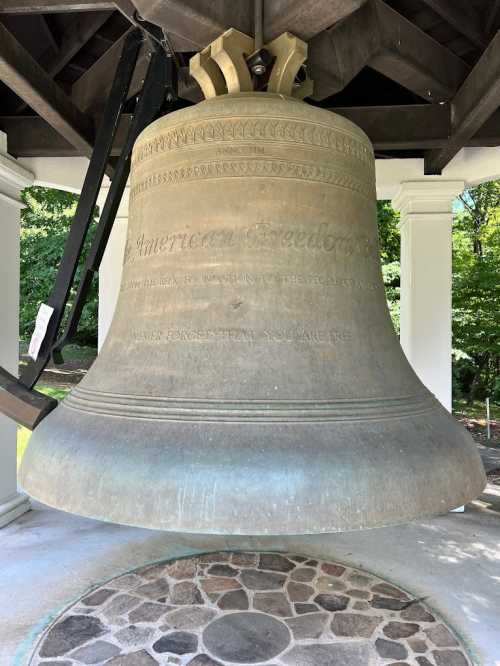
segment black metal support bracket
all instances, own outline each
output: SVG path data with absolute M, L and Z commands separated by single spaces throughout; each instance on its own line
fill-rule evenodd
M 177 95 L 177 72 L 173 57 L 157 45 L 153 45 L 150 64 L 121 155 L 115 165 L 114 174 L 71 310 L 62 336 L 58 338 L 69 295 L 74 283 L 76 271 L 94 211 L 98 195 L 110 156 L 113 143 L 143 40 L 143 32 L 134 29 L 128 36 L 123 49 L 114 81 L 97 135 L 93 151 L 52 293 L 47 303 L 53 310 L 36 360 L 29 363 L 18 379 L 0 367 L 0 411 L 24 426 L 33 429 L 57 405 L 57 401 L 32 389 L 52 356 L 57 363 L 62 361 L 62 349 L 75 336 L 94 273 L 97 273 L 129 175 L 132 147 L 139 133 L 156 117 L 166 112 Z

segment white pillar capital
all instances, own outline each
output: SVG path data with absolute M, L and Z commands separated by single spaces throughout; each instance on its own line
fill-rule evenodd
M 422 381 L 447 409 L 451 410 L 451 365 L 452 335 L 451 330 L 452 238 L 453 200 L 464 190 L 464 181 L 447 179 L 437 176 L 402 182 L 392 204 L 400 212 L 401 248 L 400 342 L 410 363 Z
M 439 176 L 435 177 L 430 176 L 423 179 L 403 181 L 398 191 L 392 202 L 393 207 L 401 213 L 403 224 L 407 216 L 417 214 L 430 214 L 435 215 L 441 213 L 449 215 L 452 211 L 452 204 L 454 200 L 463 190 L 466 182 L 459 180 L 447 180 Z
M 0 365 L 13 374 L 17 376 L 19 353 L 19 286 L 20 242 L 20 211 L 23 206 L 20 196 L 21 189 L 33 183 L 33 175 L 7 153 L 6 135 L 0 131 L 0 232 L 1 236 L 0 251 Z M 28 497 L 17 492 L 17 427 L 15 423 L 0 413 L 0 528 L 30 509 Z

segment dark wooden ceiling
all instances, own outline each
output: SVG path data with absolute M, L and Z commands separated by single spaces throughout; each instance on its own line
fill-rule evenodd
M 335 110 L 357 122 L 370 136 L 380 157 L 425 156 L 427 173 L 439 173 L 461 147 L 500 145 L 500 0 L 265 0 L 264 10 L 266 39 L 288 30 L 309 41 L 309 71 L 316 84 L 311 103 Z M 230 26 L 252 34 L 253 0 L 116 0 L 0 0 L 0 87 L 0 128 L 8 133 L 9 149 L 15 156 L 89 154 L 125 35 L 139 15 L 166 30 L 182 64 L 179 107 L 200 100 L 200 91 L 187 73 L 188 58 Z M 145 47 L 130 90 L 129 113 L 145 72 Z M 119 131 L 115 151 L 119 152 L 121 135 Z

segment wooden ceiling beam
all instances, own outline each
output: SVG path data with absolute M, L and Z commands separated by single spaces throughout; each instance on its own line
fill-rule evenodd
M 349 119 L 362 128 L 370 138 L 376 151 L 391 150 L 416 150 L 444 146 L 449 139 L 450 117 L 449 105 L 406 105 L 400 106 L 357 107 L 331 108 L 332 111 Z M 9 150 L 15 157 L 24 157 L 47 156 L 52 157 L 82 155 L 78 151 L 42 119 L 37 116 L 9 116 L 0 118 L 0 129 L 7 133 Z M 500 112 L 496 112 L 477 134 L 468 141 L 467 146 L 491 146 L 500 145 Z M 111 155 L 119 155 L 125 140 L 127 130 L 132 116 L 124 115 L 120 122 Z
M 228 28 L 233 27 L 251 35 L 254 33 L 252 0 L 229 2 L 225 0 L 170 0 L 166 3 L 162 0 L 133 0 L 142 17 L 165 28 L 175 41 L 176 38 L 192 42 L 196 50 L 202 49 Z M 264 9 L 264 30 L 266 42 L 287 31 L 303 39 L 309 39 L 358 10 L 368 0 L 273 0 L 266 3 Z
M 470 70 L 465 62 L 386 4 L 381 0 L 373 0 L 377 13 L 382 45 L 381 51 L 367 64 L 371 67 L 423 98 L 433 102 L 448 101 L 458 89 Z
M 437 102 L 450 99 L 468 74 L 469 68 L 462 60 L 387 5 L 381 0 L 370 0 L 344 21 L 313 38 L 309 44 L 309 64 L 315 85 L 314 99 L 321 100 L 342 90 L 364 67 L 368 65 L 428 101 Z
M 351 15 L 364 4 L 367 0 L 273 0 L 264 5 L 264 31 L 266 40 L 269 41 L 286 31 L 290 32 L 304 40 L 308 40 L 328 28 Z
M 104 0 L 1 0 L 0 5 L 0 14 L 26 14 L 49 13 L 78 12 L 112 10 L 116 9 L 115 2 Z
M 107 52 L 72 85 L 71 97 L 75 105 L 87 114 L 94 116 L 100 116 L 112 84 L 114 75 L 127 33 L 124 33 Z M 129 90 L 130 98 L 141 90 L 149 62 L 150 44 L 146 41 L 140 51 Z M 179 97 L 194 102 L 201 101 L 201 93 L 194 79 L 190 78 L 185 69 L 181 69 L 179 76 Z
M 19 43 L 4 26 L 0 23 L 0 79 L 69 142 L 85 155 L 90 155 L 93 144 L 93 124 L 90 118 L 82 113 L 65 93 Z
M 452 121 L 450 138 L 444 147 L 431 151 L 426 155 L 425 172 L 429 174 L 440 174 L 445 167 L 460 150 L 500 106 L 500 32 L 499 30 L 456 94 L 451 103 L 451 113 Z
M 49 56 L 41 60 L 40 63 L 45 70 L 53 77 L 59 73 L 97 32 L 108 19 L 111 15 L 111 12 L 90 12 L 81 16 L 70 24 L 65 30 L 62 36 L 59 53 L 55 56 Z
M 474 8 L 469 0 L 452 0 L 422 0 L 424 3 L 457 31 L 466 37 L 475 45 L 482 50 L 487 46 L 488 41 L 485 34 L 480 15 Z

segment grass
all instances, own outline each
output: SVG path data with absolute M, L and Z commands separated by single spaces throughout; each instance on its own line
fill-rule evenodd
M 87 346 L 81 346 L 77 344 L 71 344 L 64 347 L 63 356 L 65 361 L 80 361 L 91 360 L 95 358 L 97 354 L 97 351 L 95 347 Z M 20 341 L 20 354 L 27 354 L 29 342 L 24 341 Z
M 465 400 L 455 400 L 453 403 L 453 413 L 459 416 L 477 420 L 482 425 L 486 425 L 486 406 L 484 401 L 475 401 L 472 405 L 468 406 Z M 500 405 L 492 403 L 490 402 L 490 420 L 500 420 Z
M 19 426 L 17 434 L 17 466 L 19 467 L 30 437 L 31 435 L 31 431 L 25 427 Z M 36 390 L 58 400 L 62 400 L 70 390 L 68 389 L 62 389 L 46 386 L 36 385 Z

